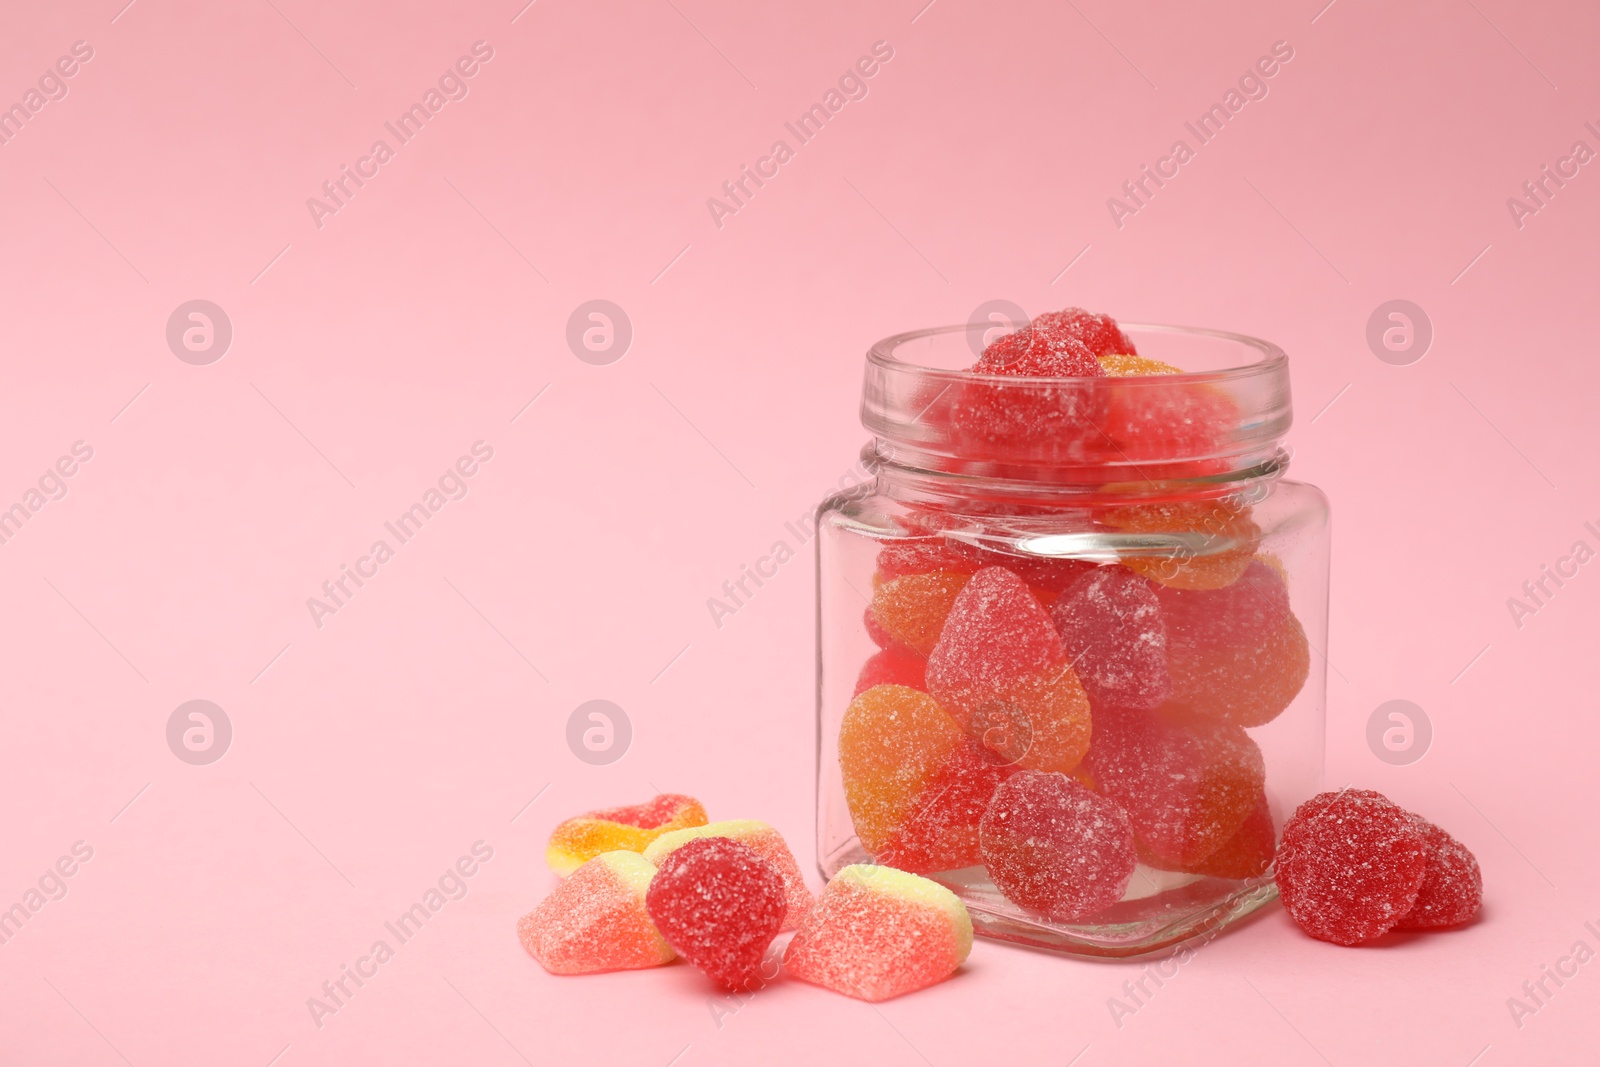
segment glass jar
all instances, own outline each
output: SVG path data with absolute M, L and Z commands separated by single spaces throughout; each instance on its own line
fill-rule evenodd
M 1276 897 L 1271 861 L 1283 817 L 1322 785 L 1329 513 L 1320 490 L 1283 478 L 1290 454 L 1281 441 L 1291 421 L 1287 356 L 1274 344 L 1238 335 L 1180 327 L 1123 325 L 1140 354 L 1184 372 L 1097 378 L 1031 378 L 973 374 L 969 326 L 904 333 L 876 344 L 867 355 L 861 418 L 874 437 L 861 454 L 876 482 L 826 499 L 819 507 L 819 708 L 818 853 L 824 877 L 856 862 L 876 862 L 922 873 L 958 893 L 982 935 L 1082 955 L 1118 958 L 1213 933 Z M 1076 841 L 1007 837 L 1008 809 L 1035 795 L 1080 811 L 1113 812 L 1109 830 Z

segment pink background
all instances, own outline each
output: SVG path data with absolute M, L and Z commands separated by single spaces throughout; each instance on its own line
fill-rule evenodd
M 0 393 L 0 507 L 16 502 L 80 439 L 94 454 L 0 551 L 5 650 L 0 907 L 20 899 L 80 839 L 94 854 L 0 951 L 0 1060 L 79 1064 L 612 1063 L 933 1062 L 1533 1063 L 1591 1057 L 1600 963 L 1590 963 L 1519 1027 L 1506 1002 L 1600 923 L 1594 807 L 1597 563 L 1517 627 L 1505 602 L 1600 520 L 1593 412 L 1600 177 L 1589 164 L 1519 230 L 1505 201 L 1600 123 L 1600 13 L 1592 5 L 1491 0 L 1198 5 L 891 3 L 738 4 L 683 0 L 316 4 L 305 0 L 100 0 L 20 7 L 3 17 L 0 101 L 18 100 L 79 39 L 95 54 L 0 152 L 6 386 Z M 1352 952 L 1305 939 L 1275 906 L 1206 948 L 1119 1029 L 1106 1004 L 1142 965 L 1081 963 L 982 942 L 955 981 L 876 1008 L 796 983 L 777 983 L 732 1015 L 692 969 L 552 979 L 516 945 L 513 921 L 552 887 L 542 844 L 560 817 L 668 789 L 694 792 L 716 816 L 770 820 L 812 864 L 812 562 L 807 551 L 718 629 L 705 602 L 835 484 L 855 459 L 860 356 L 876 337 L 964 317 L 989 298 L 1238 330 L 1279 341 L 1294 359 L 1296 475 L 1327 490 L 1336 514 L 1327 781 L 1372 786 L 1440 821 L 1478 852 L 1488 884 L 1483 920 L 1468 929 Z M 704 204 L 881 39 L 895 51 L 854 101 L 719 230 Z M 494 49 L 467 88 L 319 230 L 305 205 L 479 39 Z M 1105 202 L 1281 39 L 1295 57 L 1120 230 Z M 454 900 L 319 1029 L 307 1002 L 479 839 L 495 853 Z M 467 487 L 320 629 L 305 605 L 479 439 L 495 450 Z M 1406 367 L 1379 362 L 1364 339 L 1372 309 L 1396 297 L 1421 304 L 1436 330 L 1426 358 Z M 163 338 L 172 309 L 196 297 L 221 304 L 235 328 L 227 355 L 207 367 L 180 362 Z M 1364 739 L 1375 706 L 1413 699 L 1434 722 L 1432 750 L 1409 767 L 1380 763 Z M 566 347 L 567 316 L 594 297 L 625 307 L 635 338 L 620 362 L 589 366 Z M 167 717 L 192 698 L 225 708 L 235 736 L 219 763 L 191 767 L 166 747 Z M 590 767 L 568 751 L 567 716 L 595 697 L 625 708 L 635 736 L 618 762 Z

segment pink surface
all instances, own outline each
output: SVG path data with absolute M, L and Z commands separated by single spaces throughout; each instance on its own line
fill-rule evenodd
M 1591 1055 L 1600 965 L 1569 960 L 1576 941 L 1600 949 L 1600 866 L 1594 846 L 1596 567 L 1600 514 L 1593 413 L 1600 178 L 1571 149 L 1600 150 L 1600 10 L 1575 2 L 1520 6 L 1502 0 L 1199 5 L 740 4 L 685 0 L 313 4 L 304 0 L 100 0 L 19 7 L 4 18 L 0 99 L 18 101 L 83 40 L 93 58 L 65 63 L 0 150 L 6 379 L 0 394 L 0 502 L 9 508 L 81 440 L 91 451 L 0 547 L 0 598 L 6 605 L 3 902 L 20 901 L 64 855 L 65 886 L 0 947 L 0 1058 L 11 1064 L 678 1063 L 818 1062 L 842 1050 L 885 1063 L 1210 1061 L 1303 1064 L 1573 1062 Z M 862 351 L 889 332 L 961 319 L 990 298 L 1238 330 L 1279 341 L 1294 358 L 1296 474 L 1328 491 L 1336 513 L 1328 781 L 1378 787 L 1462 838 L 1483 861 L 1488 903 L 1477 926 L 1351 951 L 1308 940 L 1275 907 L 1209 945 L 1156 986 L 1141 964 L 1086 964 L 980 942 L 955 981 L 876 1009 L 792 981 L 725 1002 L 689 967 L 574 980 L 547 977 L 516 943 L 514 921 L 550 889 L 543 840 L 560 817 L 669 790 L 693 792 L 716 818 L 756 817 L 780 827 L 812 869 L 812 561 L 789 524 L 851 474 Z M 610 366 L 578 360 L 564 337 L 574 307 L 600 297 L 627 309 L 632 347 Z M 1420 363 L 1386 364 L 1367 347 L 1368 316 L 1394 298 L 1425 308 L 1434 340 Z M 225 308 L 234 336 L 221 361 L 191 366 L 167 348 L 167 318 L 193 298 Z M 1389 699 L 1413 700 L 1433 723 L 1426 757 L 1394 766 L 1368 750 L 1368 716 Z M 214 701 L 233 725 L 225 757 L 197 767 L 168 749 L 168 717 L 187 700 Z M 625 757 L 595 766 L 568 749 L 568 715 L 594 698 L 620 705 L 633 726 Z M 1208 144 L 1185 130 L 1281 40 L 1294 53 Z M 419 132 L 403 145 L 385 130 L 481 40 L 493 51 Z M 820 133 L 802 145 L 787 129 L 882 40 L 893 50 Z M 401 546 L 385 530 L 481 441 L 493 450 L 417 534 Z M 794 553 L 738 613 L 714 621 L 706 601 L 783 540 Z M 444 883 L 439 908 L 403 944 L 385 931 L 481 841 L 494 856 Z M 376 972 L 320 1027 L 306 1003 L 345 966 Z M 344 164 L 371 175 L 319 228 L 306 203 Z M 372 576 L 318 626 L 306 604 L 348 563 Z M 735 214 L 706 207 L 744 164 L 778 170 Z M 1146 163 L 1173 173 L 1134 214 L 1106 206 Z M 1506 205 L 1547 164 L 1569 175 L 1536 213 Z M 1546 564 L 1570 575 L 1528 612 L 1507 607 Z M 393 558 L 360 563 L 380 538 Z

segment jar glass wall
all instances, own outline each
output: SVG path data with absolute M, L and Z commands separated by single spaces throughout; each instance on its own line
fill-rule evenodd
M 1328 508 L 1319 490 L 1284 478 L 1289 412 L 1287 358 L 1272 344 L 1217 332 L 1124 325 L 1140 353 L 1186 373 L 1095 379 L 997 378 L 962 372 L 974 358 L 967 329 L 955 326 L 889 338 L 868 353 L 862 420 L 874 437 L 862 455 L 876 483 L 826 500 L 819 510 L 819 689 L 818 848 L 825 877 L 854 862 L 879 862 L 925 874 L 960 894 L 984 935 L 1086 955 L 1128 956 L 1208 933 L 1272 899 L 1275 837 L 1285 815 L 1320 788 L 1323 756 L 1328 540 Z M 1132 875 L 1088 858 L 1046 852 L 1022 884 L 1004 869 L 1037 843 L 1004 840 L 996 799 L 1043 785 L 1126 814 L 1132 833 Z

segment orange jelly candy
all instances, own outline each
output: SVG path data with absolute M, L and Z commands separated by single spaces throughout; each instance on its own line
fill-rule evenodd
M 598 810 L 564 821 L 552 833 L 546 852 L 547 865 L 557 874 L 565 876 L 595 856 L 617 850 L 641 853 L 655 839 L 672 830 L 705 825 L 708 821 L 706 812 L 699 801 L 692 797 L 674 794 L 662 794 L 643 804 Z
M 907 574 L 886 581 L 875 590 L 870 608 L 873 618 L 890 637 L 925 657 L 933 650 L 950 609 L 971 575 L 949 571 L 935 571 L 921 574 Z
M 1107 524 L 1120 531 L 1134 533 L 1192 535 L 1192 545 L 1160 556 L 1130 556 L 1120 560 L 1125 566 L 1161 585 L 1184 590 L 1221 589 L 1239 580 L 1249 566 L 1260 540 L 1260 531 L 1250 515 L 1250 508 L 1219 500 L 1130 505 L 1110 509 L 1104 518 Z

